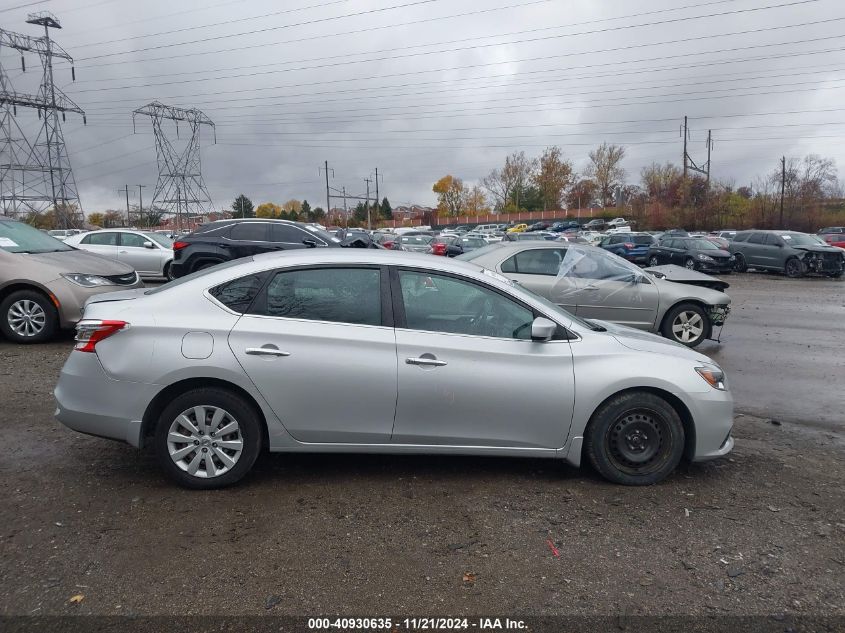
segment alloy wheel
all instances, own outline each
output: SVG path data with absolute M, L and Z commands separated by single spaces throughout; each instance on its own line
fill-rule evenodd
M 690 310 L 680 312 L 673 321 L 672 326 L 672 332 L 676 339 L 684 344 L 688 344 L 696 340 L 703 335 L 705 322 L 699 313 Z
M 692 258 L 688 258 L 685 263 L 685 267 L 690 270 L 695 270 L 695 262 Z
M 171 459 L 182 470 L 195 477 L 202 478 L 210 478 L 217 477 L 231 470 L 239 460 L 244 447 L 240 426 L 233 416 L 224 409 L 209 405 L 198 405 L 184 411 L 172 422 L 167 435 L 167 449 Z
M 654 267 L 659 265 L 659 261 L 657 257 L 656 256 L 652 256 L 649 260 L 649 266 Z
M 10 306 L 7 313 L 7 320 L 10 327 L 15 333 L 22 337 L 33 337 L 38 335 L 44 330 L 47 320 L 47 316 L 42 306 L 35 301 L 28 299 L 21 299 Z

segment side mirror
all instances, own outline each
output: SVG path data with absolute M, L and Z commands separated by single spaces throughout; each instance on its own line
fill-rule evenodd
M 315 240 L 306 238 L 302 240 L 302 243 L 308 248 L 314 248 L 317 246 L 317 242 Z
M 538 317 L 532 322 L 531 329 L 531 337 L 533 341 L 547 341 L 551 339 L 557 330 L 557 324 L 550 320 L 543 317 Z
M 154 247 L 153 243 L 150 241 L 144 241 L 143 243 L 143 247 L 149 249 L 153 249 Z

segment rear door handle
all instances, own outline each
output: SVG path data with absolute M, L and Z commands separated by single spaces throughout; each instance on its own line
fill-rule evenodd
M 427 366 L 443 366 L 447 365 L 447 361 L 439 360 L 432 358 L 406 358 L 406 364 L 412 365 Z
M 257 348 L 246 348 L 245 353 L 249 355 L 257 355 L 276 356 L 283 357 L 290 356 L 290 352 L 283 351 L 276 348 L 266 347 L 261 347 Z

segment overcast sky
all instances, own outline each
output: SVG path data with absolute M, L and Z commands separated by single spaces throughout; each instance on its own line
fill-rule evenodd
M 703 164 L 707 129 L 713 128 L 713 176 L 741 185 L 775 168 L 781 155 L 800 157 L 813 151 L 845 164 L 839 133 L 845 124 L 841 75 L 845 70 L 845 4 L 840 0 L 598 0 L 590 2 L 571 0 L 153 0 L 4 0 L 0 7 L 0 27 L 38 36 L 38 28 L 24 22 L 28 11 L 50 10 L 64 26 L 53 37 L 75 58 L 77 81 L 72 84 L 68 64 L 57 63 L 56 82 L 87 112 L 88 126 L 71 114 L 63 129 L 85 212 L 124 207 L 120 186 L 144 186 L 145 206 L 154 190 L 158 170 L 150 122 L 141 120 L 133 135 L 131 110 L 152 101 L 201 109 L 216 123 L 217 145 L 210 131 L 202 131 L 203 174 L 216 208 L 226 207 L 242 191 L 256 203 L 307 198 L 313 206 L 325 206 L 325 181 L 318 169 L 328 159 L 332 186 L 359 195 L 376 167 L 383 178 L 378 189 L 394 204 L 435 204 L 431 183 L 449 173 L 475 183 L 514 150 L 534 155 L 556 143 L 581 171 L 589 150 L 603 141 L 626 145 L 628 181 L 638 182 L 641 167 L 654 161 L 682 161 L 680 125 L 685 114 L 690 117 L 690 153 Z M 19 55 L 4 49 L 0 59 L 19 91 L 39 77 L 33 55 L 21 77 Z M 37 120 L 34 112 L 19 112 L 18 118 Z

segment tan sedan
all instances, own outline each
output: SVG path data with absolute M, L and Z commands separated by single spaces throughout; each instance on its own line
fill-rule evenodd
M 18 343 L 35 343 L 47 340 L 60 328 L 72 328 L 81 317 L 84 304 L 89 297 L 106 292 L 144 287 L 136 272 L 128 265 L 78 250 L 24 223 L 0 216 L 0 331 L 10 341 Z

